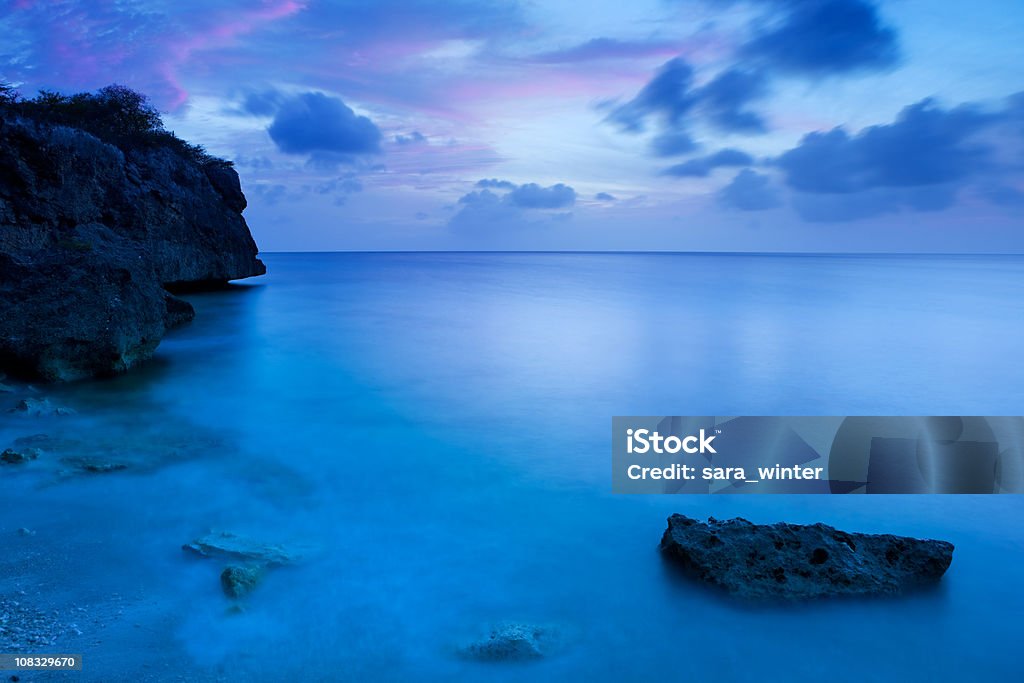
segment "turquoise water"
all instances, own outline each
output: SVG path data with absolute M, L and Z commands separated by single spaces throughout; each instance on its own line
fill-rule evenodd
M 807 496 L 625 497 L 610 494 L 610 419 L 612 415 L 875 414 L 1023 414 L 1024 258 L 567 254 L 270 254 L 267 277 L 220 292 L 191 296 L 198 319 L 165 339 L 152 363 L 125 378 L 48 390 L 46 395 L 79 411 L 72 417 L 0 419 L 0 442 L 40 432 L 105 445 L 128 469 L 83 477 L 46 458 L 1 472 L 0 593 L 55 614 L 62 632 L 51 651 L 84 653 L 85 671 L 74 680 L 685 680 L 760 681 L 1017 680 L 1024 613 L 1019 571 L 1024 561 L 1024 497 Z M 898 601 L 830 602 L 787 608 L 747 608 L 679 579 L 656 553 L 666 516 L 673 512 L 759 521 L 824 522 L 850 530 L 944 538 L 957 544 L 953 565 L 939 588 Z M 219 589 L 220 562 L 186 558 L 179 546 L 212 527 L 306 548 L 302 562 L 273 571 L 237 611 Z M 493 623 L 518 620 L 557 625 L 565 635 L 562 650 L 543 662 L 481 665 L 454 656 L 458 644 Z

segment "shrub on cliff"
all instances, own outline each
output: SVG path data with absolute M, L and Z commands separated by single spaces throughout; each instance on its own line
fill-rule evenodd
M 23 99 L 11 85 L 0 83 L 0 111 L 43 124 L 64 126 L 84 130 L 104 141 L 127 151 L 162 147 L 171 149 L 182 156 L 203 165 L 231 165 L 231 162 L 212 156 L 200 145 L 191 144 L 179 138 L 172 132 L 165 129 L 159 112 L 143 94 L 121 85 L 109 85 L 93 93 L 80 93 L 69 95 L 43 89 L 33 98 Z

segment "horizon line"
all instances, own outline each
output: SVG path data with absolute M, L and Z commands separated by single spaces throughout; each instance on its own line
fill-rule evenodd
M 419 254 L 553 254 L 564 255 L 569 254 L 592 255 L 596 254 L 647 255 L 732 255 L 755 256 L 983 256 L 992 257 L 996 256 L 1015 257 L 1024 256 L 1024 252 L 913 252 L 849 251 L 754 251 L 678 250 L 476 250 L 472 249 L 422 250 L 398 249 L 339 249 L 335 250 L 299 250 L 259 251 L 257 255 L 328 254 L 394 254 L 398 255 Z

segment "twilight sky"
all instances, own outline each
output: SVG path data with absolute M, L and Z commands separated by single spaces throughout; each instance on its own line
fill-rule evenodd
M 17 0 L 0 3 L 0 77 L 30 94 L 41 88 L 72 92 L 119 82 L 147 93 L 164 114 L 168 129 L 236 162 L 250 205 L 245 214 L 262 250 L 427 249 L 506 249 L 1024 252 L 1024 3 L 1014 0 L 571 0 L 429 2 L 420 0 L 137 0 Z

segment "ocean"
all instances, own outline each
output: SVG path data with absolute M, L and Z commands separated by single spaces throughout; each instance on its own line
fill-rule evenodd
M 42 388 L 42 394 L 77 411 L 68 417 L 0 417 L 0 446 L 31 433 L 81 441 L 125 468 L 84 474 L 48 458 L 0 470 L 0 596 L 53 621 L 57 651 L 83 654 L 84 671 L 67 680 L 641 681 L 874 681 L 1019 680 L 1018 646 L 1024 636 L 1024 496 L 627 496 L 611 494 L 611 416 L 621 415 L 1024 415 L 1024 257 L 543 253 L 265 254 L 268 276 L 188 297 L 198 311 L 195 322 L 168 335 L 149 364 L 118 379 Z M 668 515 L 675 511 L 692 516 L 831 524 L 842 529 L 946 539 L 956 544 L 953 564 L 938 588 L 897 599 L 825 601 L 797 606 L 749 606 L 678 577 L 656 551 Z M 223 562 L 189 557 L 180 546 L 211 529 L 225 529 L 300 550 L 300 561 L 274 570 L 241 602 L 224 597 L 218 578 Z M 459 643 L 504 621 L 554 625 L 562 635 L 556 653 L 535 663 L 479 663 L 456 656 Z

